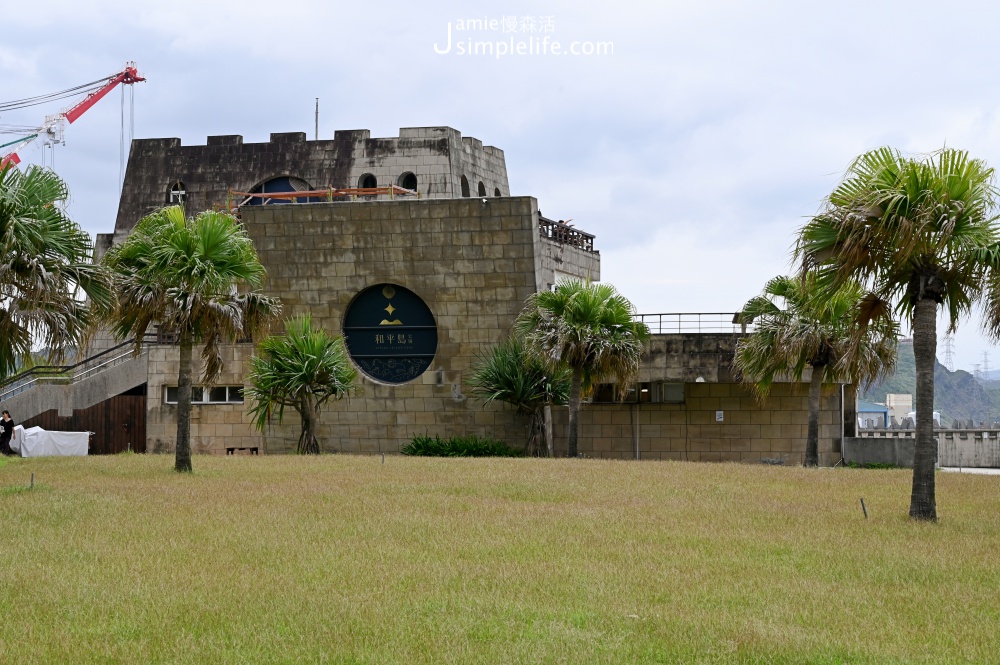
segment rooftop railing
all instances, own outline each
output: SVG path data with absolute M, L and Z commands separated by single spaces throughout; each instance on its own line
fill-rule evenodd
M 738 313 L 727 312 L 723 313 L 673 313 L 639 314 L 633 316 L 634 320 L 646 324 L 652 334 L 711 333 L 731 333 L 742 334 L 753 330 L 753 325 L 740 323 Z
M 539 233 L 541 237 L 560 244 L 576 247 L 588 252 L 597 253 L 594 249 L 595 236 L 577 229 L 563 221 L 557 221 L 545 218 L 539 215 Z

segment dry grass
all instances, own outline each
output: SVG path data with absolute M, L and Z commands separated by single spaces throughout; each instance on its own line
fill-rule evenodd
M 754 466 L 517 459 L 426 459 L 337 456 L 196 458 L 194 476 L 175 475 L 168 457 L 122 455 L 81 459 L 10 460 L 0 468 L 0 499 L 3 503 L 0 568 L 0 659 L 4 662 L 333 662 L 337 663 L 738 662 L 986 662 L 998 658 L 1000 494 L 997 477 L 939 474 L 939 525 L 913 524 L 907 518 L 909 471 L 815 470 Z M 861 516 L 860 496 L 869 506 L 870 520 Z M 33 471 L 36 489 L 24 490 Z

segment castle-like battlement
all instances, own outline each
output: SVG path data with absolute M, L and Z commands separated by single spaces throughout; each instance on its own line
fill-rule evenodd
M 398 137 L 372 138 L 368 129 L 336 130 L 333 139 L 308 140 L 305 132 L 272 133 L 268 142 L 246 143 L 241 135 L 208 136 L 205 145 L 184 146 L 179 138 L 138 139 L 133 141 L 115 228 L 116 237 L 124 237 L 141 217 L 157 207 L 182 202 L 191 210 L 203 210 L 224 205 L 230 189 L 245 191 L 293 191 L 308 189 L 398 186 L 416 190 L 421 198 L 497 197 L 510 195 L 503 151 L 472 137 L 463 137 L 458 130 L 443 126 L 402 128 Z

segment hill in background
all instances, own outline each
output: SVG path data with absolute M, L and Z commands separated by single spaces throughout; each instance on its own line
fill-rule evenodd
M 935 408 L 941 415 L 941 425 L 951 427 L 955 419 L 989 423 L 1000 420 L 1000 382 L 994 381 L 987 382 L 985 386 L 971 374 L 963 370 L 951 372 L 939 362 L 935 364 Z M 913 394 L 915 399 L 916 378 L 912 342 L 908 340 L 899 343 L 896 372 L 880 384 L 871 387 L 861 394 L 861 399 L 885 404 L 887 393 Z

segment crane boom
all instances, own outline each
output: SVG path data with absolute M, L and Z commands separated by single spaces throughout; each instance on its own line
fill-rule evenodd
M 119 84 L 129 85 L 147 80 L 139 75 L 133 63 L 129 63 L 123 71 L 110 78 L 104 86 L 87 96 L 85 99 L 62 114 L 71 125 L 82 115 Z
M 139 75 L 134 62 L 129 62 L 123 71 L 109 77 L 107 81 L 98 89 L 92 92 L 83 100 L 69 109 L 58 114 L 46 117 L 45 123 L 34 133 L 19 140 L 0 147 L 13 147 L 9 153 L 0 158 L 0 170 L 10 164 L 17 164 L 21 161 L 16 153 L 42 135 L 50 135 L 61 134 L 59 128 L 64 120 L 73 123 L 118 85 L 129 85 L 147 80 Z

